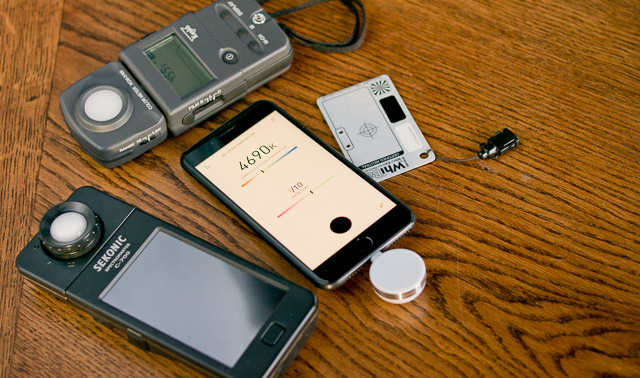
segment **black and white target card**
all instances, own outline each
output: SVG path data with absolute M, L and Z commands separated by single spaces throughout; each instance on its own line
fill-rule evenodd
M 435 155 L 404 103 L 389 76 L 383 75 L 319 98 L 317 103 L 331 130 L 338 142 L 345 157 L 378 182 L 431 162 L 435 160 Z

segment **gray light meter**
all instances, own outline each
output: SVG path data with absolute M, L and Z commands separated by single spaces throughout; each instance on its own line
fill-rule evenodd
M 105 167 L 112 168 L 133 159 L 163 141 L 169 131 L 174 135 L 178 135 L 241 98 L 248 93 L 288 70 L 293 58 L 293 49 L 287 37 L 275 21 L 253 0 L 219 0 L 194 13 L 187 13 L 178 20 L 126 47 L 119 54 L 119 61 L 110 63 L 73 84 L 62 93 L 60 100 L 62 114 L 71 133 L 90 156 Z

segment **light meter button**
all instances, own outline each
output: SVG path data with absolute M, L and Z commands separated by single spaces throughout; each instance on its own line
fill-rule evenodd
M 85 101 L 84 108 L 85 114 L 92 120 L 98 122 L 105 122 L 114 119 L 122 111 L 124 104 L 122 99 L 118 93 L 109 89 L 100 89 L 90 94 Z
M 273 322 L 269 327 L 262 337 L 262 341 L 269 345 L 274 346 L 278 343 L 282 336 L 285 332 L 285 328 L 280 324 Z
M 252 17 L 252 21 L 253 23 L 258 25 L 263 24 L 266 22 L 266 17 L 264 14 L 260 13 L 255 13 Z
M 222 59 L 225 63 L 230 64 L 234 64 L 238 62 L 239 58 L 237 54 L 235 52 L 231 51 L 224 51 L 222 55 Z

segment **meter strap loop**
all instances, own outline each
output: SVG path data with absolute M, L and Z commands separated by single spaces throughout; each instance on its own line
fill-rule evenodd
M 287 26 L 280 22 L 278 24 L 285 33 L 296 42 L 304 46 L 312 47 L 322 52 L 341 53 L 351 52 L 357 50 L 361 45 L 364 39 L 366 24 L 366 16 L 364 6 L 361 0 L 338 0 L 346 6 L 355 16 L 355 23 L 353 32 L 348 40 L 341 42 L 328 42 L 318 41 L 304 36 L 296 32 Z M 333 0 L 311 0 L 307 2 L 287 9 L 274 12 L 270 14 L 273 18 L 290 14 L 301 10 Z

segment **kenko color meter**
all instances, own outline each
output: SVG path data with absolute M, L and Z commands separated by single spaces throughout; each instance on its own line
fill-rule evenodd
M 90 156 L 105 167 L 112 168 L 133 159 L 164 140 L 168 132 L 178 135 L 243 97 L 248 93 L 288 70 L 293 59 L 293 49 L 287 37 L 275 21 L 253 0 L 220 1 L 209 5 L 194 13 L 187 13 L 178 20 L 126 47 L 119 54 L 119 61 L 110 63 L 76 82 L 63 92 L 60 99 L 62 114 L 71 133 Z

